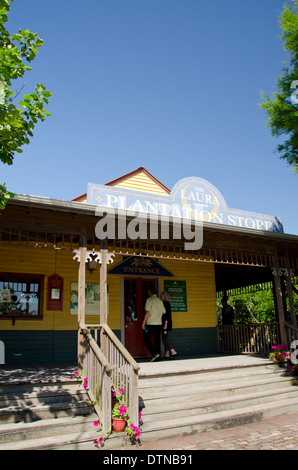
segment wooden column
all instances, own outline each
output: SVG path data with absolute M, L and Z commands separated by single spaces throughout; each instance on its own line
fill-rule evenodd
M 111 378 L 110 374 L 105 373 L 103 374 L 102 393 L 102 420 L 103 432 L 106 433 L 109 429 L 111 426 L 111 384 Z
M 280 323 L 281 342 L 284 344 L 286 343 L 286 337 L 284 325 L 285 321 L 285 317 L 283 303 L 282 288 L 280 274 L 280 269 L 279 265 L 278 258 L 276 257 L 273 270 L 274 278 L 274 282 L 276 298 L 276 302 L 277 306 L 279 323 Z
M 107 273 L 108 255 L 107 242 L 102 240 L 101 244 L 100 257 L 101 255 L 100 276 L 100 324 L 107 324 L 108 305 L 107 288 Z M 101 348 L 106 358 L 108 356 L 107 345 L 107 336 L 103 333 L 101 328 L 101 335 L 100 339 L 101 343 Z
M 138 372 L 134 370 L 133 369 L 132 365 L 130 365 L 130 380 L 129 385 L 130 391 L 129 389 L 130 399 L 130 419 L 131 423 L 137 426 L 138 426 L 139 422 L 139 411 L 138 400 L 139 402 L 138 393 Z M 135 403 L 135 406 L 131 405 Z
M 80 256 L 79 266 L 78 281 L 78 323 L 85 323 L 85 282 L 86 260 L 86 247 L 81 247 L 79 248 Z
M 287 290 L 290 312 L 291 321 L 294 327 L 297 328 L 297 320 L 294 301 L 292 285 L 291 278 L 291 269 L 289 260 L 288 255 L 285 259 L 286 275 Z
M 79 247 L 79 260 L 78 283 L 78 370 L 82 372 L 83 366 L 83 362 L 85 351 L 84 353 L 83 338 L 80 331 L 80 325 L 85 322 L 85 273 L 86 251 L 86 247 Z

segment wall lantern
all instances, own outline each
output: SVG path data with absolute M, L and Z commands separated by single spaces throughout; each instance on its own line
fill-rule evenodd
M 89 253 L 89 255 L 87 259 L 87 267 L 89 271 L 91 274 L 96 270 L 98 262 L 99 262 L 99 258 L 98 253 Z

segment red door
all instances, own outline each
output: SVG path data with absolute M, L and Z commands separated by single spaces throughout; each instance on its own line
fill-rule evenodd
M 144 309 L 145 303 L 148 297 L 148 288 L 156 288 L 156 279 L 132 278 L 124 278 L 124 304 L 125 338 L 125 346 L 132 356 L 139 357 L 149 356 L 150 354 L 143 341 L 143 333 L 142 324 L 145 312 Z

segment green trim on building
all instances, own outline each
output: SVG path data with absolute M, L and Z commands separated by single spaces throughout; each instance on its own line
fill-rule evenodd
M 175 329 L 171 332 L 170 341 L 175 349 L 179 355 L 186 356 L 192 356 L 210 354 L 216 354 L 218 351 L 218 331 L 217 327 L 207 327 L 203 328 L 195 328 Z
M 61 330 L 57 331 L 41 330 L 37 331 L 33 330 L 19 331 L 5 330 L 0 332 L 0 340 L 3 341 L 5 349 L 5 364 L 30 364 L 72 362 L 77 362 L 77 330 Z M 209 354 L 214 354 L 218 352 L 218 337 L 217 328 L 192 328 L 180 329 L 174 329 L 171 333 L 171 340 L 179 355 L 184 356 L 191 356 Z M 113 330 L 117 337 L 120 338 L 120 330 Z

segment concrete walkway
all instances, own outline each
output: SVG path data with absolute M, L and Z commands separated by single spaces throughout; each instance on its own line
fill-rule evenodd
M 280 450 L 298 450 L 298 413 L 291 414 L 231 428 L 194 434 L 144 443 L 138 447 L 127 445 L 117 450 L 136 452 L 140 450 L 157 452 L 162 451 L 186 451 L 191 453 L 198 450 Z

